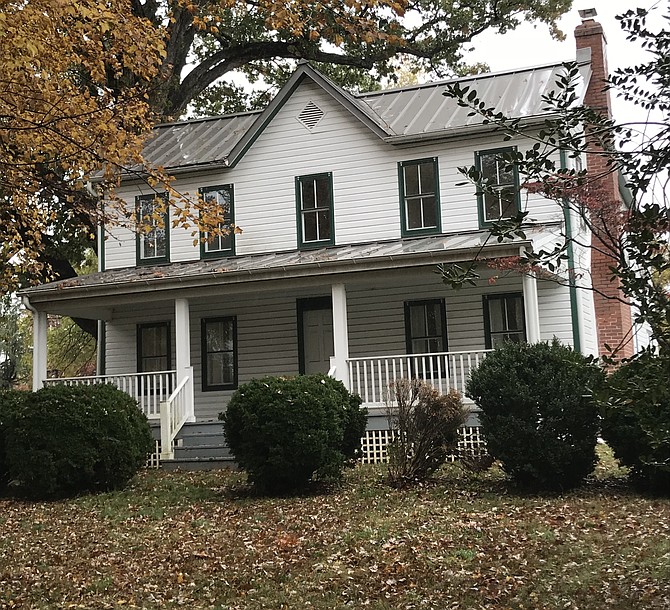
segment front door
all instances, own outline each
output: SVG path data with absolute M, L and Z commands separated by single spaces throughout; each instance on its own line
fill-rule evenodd
M 298 312 L 299 346 L 300 374 L 327 373 L 330 367 L 330 357 L 334 355 L 333 338 L 332 303 L 330 297 L 314 299 L 302 299 L 298 301 L 297 308 Z

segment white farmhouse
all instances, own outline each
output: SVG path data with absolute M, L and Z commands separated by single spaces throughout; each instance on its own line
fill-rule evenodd
M 457 291 L 445 286 L 435 268 L 441 263 L 466 263 L 476 257 L 494 260 L 517 255 L 527 247 L 553 243 L 559 234 L 583 232 L 579 241 L 588 242 L 585 226 L 553 202 L 519 188 L 519 176 L 499 158 L 506 150 L 531 148 L 533 141 L 524 135 L 508 141 L 444 94 L 444 82 L 354 96 L 344 91 L 304 62 L 265 111 L 160 125 L 146 150 L 146 158 L 175 175 L 177 189 L 220 206 L 242 233 L 194 245 L 191 231 L 171 227 L 171 212 L 149 232 L 138 236 L 130 227 L 108 226 L 101 241 L 100 273 L 40 286 L 22 293 L 35 313 L 35 388 L 46 381 L 46 314 L 51 313 L 100 320 L 101 376 L 69 383 L 112 382 L 137 397 L 148 418 L 162 421 L 163 458 L 172 458 L 172 440 L 182 434 L 184 423 L 214 421 L 238 385 L 258 376 L 324 372 L 341 379 L 371 409 L 370 429 L 382 428 L 384 393 L 391 379 L 417 375 L 444 391 L 452 386 L 462 391 L 470 370 L 501 340 L 538 342 L 555 337 L 585 353 L 598 353 L 613 318 L 596 310 L 591 282 L 609 282 L 607 271 L 591 274 L 591 249 L 574 246 L 573 265 L 588 271 L 571 278 L 562 270 L 553 279 L 489 269 L 477 284 Z M 559 64 L 460 79 L 500 111 L 521 119 L 528 134 L 538 131 L 547 116 L 542 100 L 564 69 Z M 604 74 L 604 41 L 599 24 L 589 20 L 577 28 L 581 102 L 601 93 Z M 488 236 L 491 223 L 521 210 L 528 210 L 533 223 L 525 238 L 499 243 Z M 119 192 L 128 204 L 146 215 L 154 204 L 156 193 L 140 180 L 127 177 Z M 474 165 L 498 187 L 495 195 L 479 195 L 457 168 Z M 623 312 L 616 332 L 624 336 L 631 325 Z

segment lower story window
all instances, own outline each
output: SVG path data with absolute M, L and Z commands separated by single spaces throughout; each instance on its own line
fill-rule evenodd
M 405 319 L 407 351 L 412 354 L 433 353 L 447 351 L 446 317 L 444 301 L 440 299 L 435 300 L 411 301 L 405 303 Z
M 488 349 L 493 348 L 505 341 L 522 342 L 526 340 L 523 296 L 519 293 L 491 295 L 484 297 L 485 344 Z
M 202 373 L 203 391 L 233 389 L 237 387 L 237 330 L 235 317 L 219 317 L 219 318 L 202 319 Z
M 405 303 L 405 321 L 407 353 L 412 354 L 441 353 L 447 351 L 447 339 L 446 314 L 444 300 L 440 299 L 433 300 L 411 301 Z M 421 378 L 427 381 L 445 376 L 447 372 L 447 359 L 443 356 L 410 358 L 408 373 L 413 377 Z
M 137 368 L 139 373 L 150 372 L 166 371 L 171 369 L 170 336 L 169 325 L 166 321 L 161 323 L 142 324 L 137 327 L 137 353 L 138 357 Z

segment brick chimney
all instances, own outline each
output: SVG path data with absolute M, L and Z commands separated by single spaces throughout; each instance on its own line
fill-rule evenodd
M 599 250 L 607 250 L 606 244 L 620 233 L 621 227 L 605 225 L 608 214 L 604 214 L 598 231 L 598 220 L 592 216 L 594 223 L 591 257 L 591 271 L 599 349 L 599 354 L 608 354 L 605 343 L 613 349 L 619 347 L 617 357 L 630 357 L 634 351 L 631 306 L 623 301 L 619 281 L 611 278 L 610 268 L 614 263 L 614 259 Z M 595 9 L 580 11 L 582 23 L 577 26 L 574 33 L 578 55 L 586 55 L 590 49 L 592 74 L 583 103 L 605 116 L 612 118 L 610 90 L 605 90 L 605 80 L 608 74 L 605 35 L 601 24 L 594 20 L 596 13 Z M 602 148 L 592 139 L 587 139 L 586 167 L 591 178 L 592 191 L 605 207 L 616 205 L 616 209 L 622 209 L 623 203 L 619 188 L 619 175 L 608 166 L 606 156 L 602 154 Z M 609 214 L 611 224 L 613 215 Z

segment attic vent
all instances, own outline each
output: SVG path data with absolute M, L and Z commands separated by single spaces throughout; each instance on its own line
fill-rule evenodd
M 310 131 L 318 124 L 325 114 L 317 105 L 310 101 L 300 113 L 297 118 L 300 123 Z

